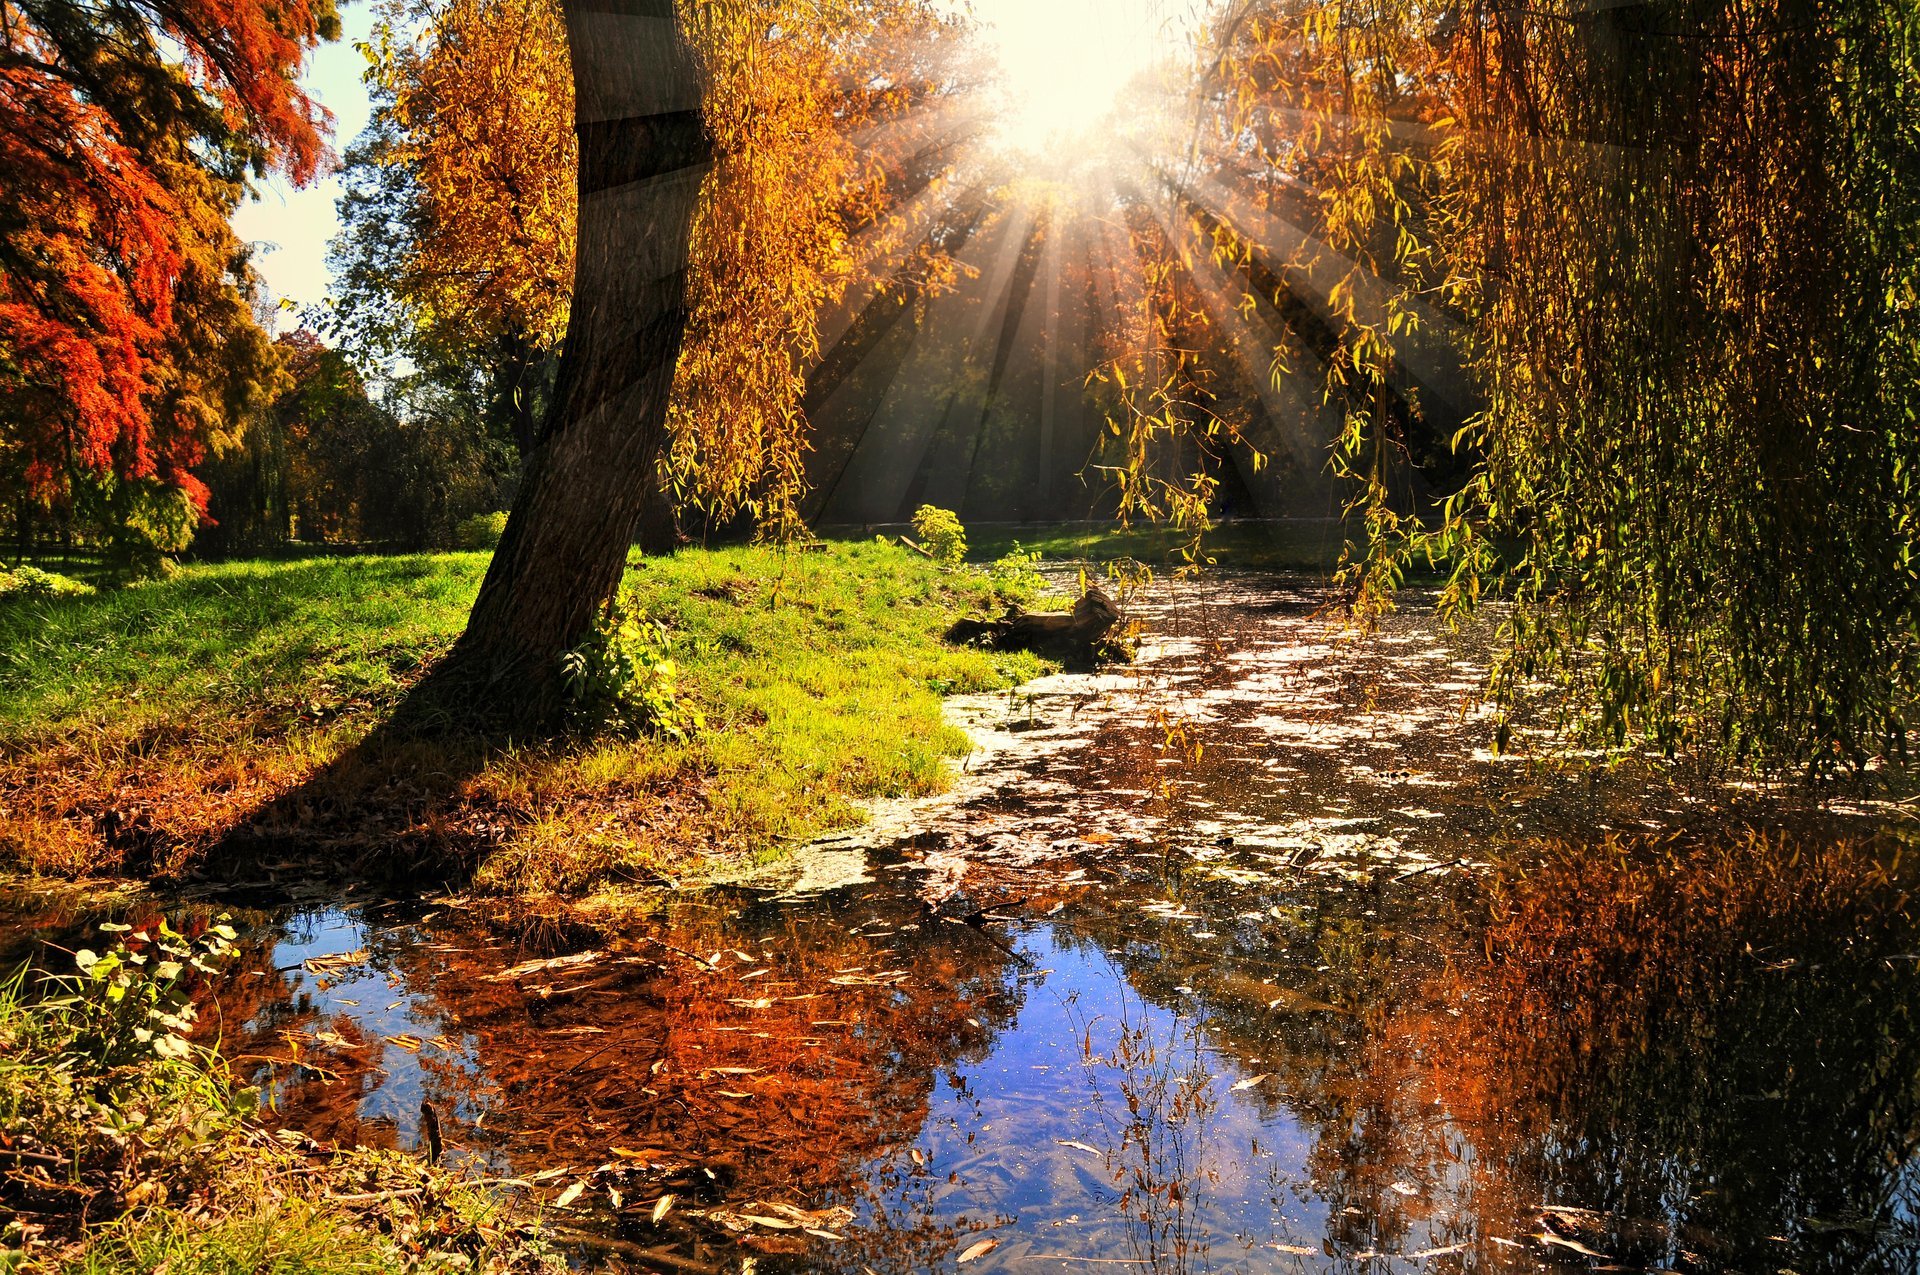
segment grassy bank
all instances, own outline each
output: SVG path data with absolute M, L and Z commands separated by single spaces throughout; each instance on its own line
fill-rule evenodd
M 166 1271 L 173 1275 L 393 1273 L 434 1270 L 540 1273 L 567 1269 L 542 1238 L 540 1208 L 526 1192 L 433 1168 L 424 1158 L 388 1151 L 327 1146 L 257 1123 L 256 1092 L 241 1088 L 221 1056 L 192 1040 L 195 1006 L 232 952 L 233 929 L 217 925 L 182 934 L 160 924 L 129 932 L 127 925 L 101 927 L 99 951 L 79 951 L 70 967 L 50 976 L 17 972 L 0 979 L 0 1264 L 0 1270 L 46 1275 L 106 1275 L 110 1272 Z
M 90 597 L 0 604 L 0 855 L 39 873 L 195 872 L 211 854 L 250 846 L 263 871 L 305 848 L 363 868 L 447 861 L 503 891 L 584 890 L 605 882 L 672 878 L 716 852 L 746 855 L 856 820 L 860 798 L 935 790 L 944 780 L 943 760 L 966 745 L 940 716 L 940 694 L 1003 687 L 1042 671 L 1037 660 L 952 647 L 939 636 L 958 614 L 998 609 L 1019 586 L 978 572 L 947 573 L 904 549 L 864 542 L 806 552 L 744 547 L 634 560 L 625 586 L 637 606 L 664 627 L 684 700 L 703 714 L 708 727 L 686 742 L 615 738 L 530 745 L 393 731 L 386 724 L 409 690 L 457 636 L 486 564 L 480 553 L 193 566 L 172 579 Z

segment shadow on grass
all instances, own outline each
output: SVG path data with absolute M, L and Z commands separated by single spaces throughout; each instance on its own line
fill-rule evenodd
M 364 738 L 236 822 L 195 865 L 195 876 L 227 883 L 275 883 L 284 873 L 315 881 L 350 879 L 386 884 L 462 888 L 528 817 L 473 781 L 506 756 L 565 743 L 556 736 L 536 741 L 512 731 L 486 712 L 471 680 L 443 660 L 411 688 L 397 708 Z

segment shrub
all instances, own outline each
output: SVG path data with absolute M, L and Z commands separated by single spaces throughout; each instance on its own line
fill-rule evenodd
M 491 550 L 497 547 L 505 529 L 508 517 L 507 513 L 498 511 L 470 516 L 460 521 L 455 529 L 455 545 L 462 550 Z
M 923 504 L 913 516 L 912 522 L 916 535 L 925 549 L 942 565 L 950 567 L 957 566 L 964 560 L 967 550 L 964 527 L 954 512 Z
M 77 952 L 75 974 L 48 977 L 45 996 L 27 992 L 24 970 L 0 987 L 0 1135 L 19 1168 L 0 1182 L 0 1214 L 13 1213 L 59 1232 L 140 1204 L 187 1195 L 216 1171 L 225 1142 L 252 1103 L 252 1095 L 232 1086 L 225 1068 L 205 1047 L 189 1041 L 193 1020 L 192 994 L 232 954 L 234 931 L 222 921 L 191 938 L 160 922 L 135 932 L 125 925 L 102 925 L 115 941 L 104 953 Z
M 1045 591 L 1046 581 L 1036 568 L 1044 556 L 1037 550 L 1026 550 L 1016 539 L 1006 554 L 992 564 L 988 570 L 999 594 L 1018 602 L 1030 602 Z
M 705 728 L 702 716 L 679 701 L 677 688 L 678 670 L 669 653 L 665 628 L 637 613 L 623 601 L 615 604 L 587 640 L 563 657 L 563 669 L 576 725 L 589 729 L 606 729 L 621 733 L 652 733 L 680 741 Z
M 0 568 L 0 600 L 44 600 L 65 596 L 80 596 L 95 593 L 93 587 L 63 575 L 24 565 L 12 569 Z

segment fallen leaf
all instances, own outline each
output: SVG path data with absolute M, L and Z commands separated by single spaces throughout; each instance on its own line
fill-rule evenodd
M 1239 1092 L 1253 1088 L 1269 1078 L 1270 1073 L 1263 1073 L 1242 1080 L 1234 1084 L 1231 1088 L 1231 1092 Z
M 576 1181 L 566 1188 L 554 1202 L 554 1208 L 568 1208 L 584 1192 L 586 1184 L 582 1181 Z
M 541 960 L 532 960 L 518 964 L 495 974 L 484 976 L 482 981 L 495 982 L 508 981 L 536 973 L 579 967 L 604 959 L 606 953 L 599 951 L 587 951 L 572 955 Z
M 769 1228 L 783 1230 L 790 1230 L 801 1229 L 798 1223 L 785 1219 L 772 1217 L 762 1214 L 741 1213 L 737 1215 L 744 1220 Z
M 989 1237 L 973 1244 L 960 1254 L 957 1264 L 965 1264 L 989 1253 L 999 1246 L 1000 1241 L 993 1237 Z
M 410 1033 L 399 1034 L 386 1036 L 385 1040 L 409 1052 L 417 1053 L 427 1041 L 418 1036 Z
M 1607 1256 L 1577 1241 L 1566 1238 L 1544 1231 L 1531 1236 L 1534 1240 L 1548 1245 L 1561 1247 L 1583 1256 L 1604 1260 Z
M 662 1195 L 653 1208 L 651 1214 L 651 1223 L 657 1226 L 667 1216 L 675 1201 L 675 1196 L 671 1193 Z
M 1056 1139 L 1056 1144 L 1062 1146 L 1084 1151 L 1098 1156 L 1104 1154 L 1096 1148 L 1083 1142 L 1075 1140 L 1066 1140 Z
M 1404 1182 L 1394 1182 L 1388 1187 L 1392 1191 L 1405 1197 L 1415 1197 L 1419 1195 L 1419 1189 L 1414 1185 Z

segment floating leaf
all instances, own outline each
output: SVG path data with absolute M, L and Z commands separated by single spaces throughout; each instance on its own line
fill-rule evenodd
M 672 1209 L 676 1199 L 675 1195 L 669 1193 L 661 1196 L 654 1206 L 651 1212 L 651 1223 L 658 1226 Z
M 554 1207 L 561 1208 L 568 1208 L 579 1198 L 584 1191 L 586 1185 L 584 1181 L 576 1181 L 566 1188 L 554 1202 Z
M 1231 1088 L 1231 1092 L 1239 1092 L 1254 1088 L 1270 1077 L 1270 1073 L 1263 1073 L 1244 1079 L 1234 1084 Z
M 1562 1237 L 1552 1233 L 1543 1231 L 1530 1237 L 1547 1245 L 1561 1247 L 1583 1256 L 1599 1259 L 1605 1259 L 1607 1255 L 1596 1251 L 1578 1241 Z
M 1098 1155 L 1104 1154 L 1096 1148 L 1086 1143 L 1075 1140 L 1068 1140 L 1056 1139 L 1056 1144 Z
M 997 1238 L 989 1237 L 976 1242 L 961 1253 L 958 1259 L 958 1264 L 965 1264 L 989 1253 L 998 1247 L 1000 1242 Z

